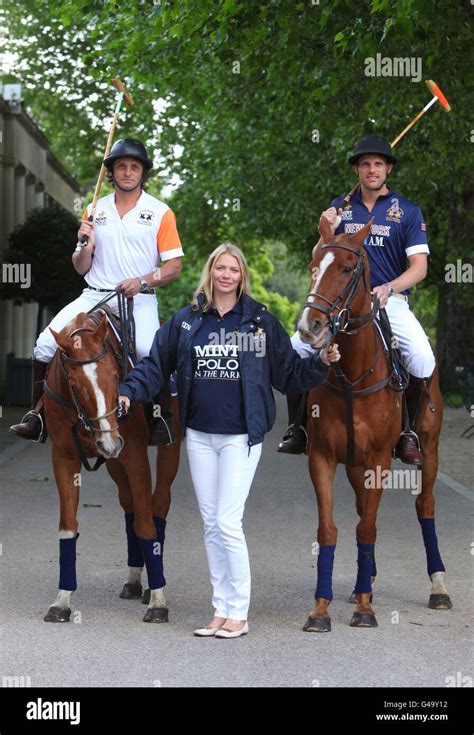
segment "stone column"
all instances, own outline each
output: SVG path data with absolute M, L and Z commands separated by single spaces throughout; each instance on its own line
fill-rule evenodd
M 37 182 L 35 187 L 36 199 L 36 207 L 40 207 L 43 208 L 44 206 L 44 197 L 45 187 L 43 183 L 41 182 Z
M 26 171 L 25 167 L 21 165 L 17 165 L 15 168 L 15 180 L 14 187 L 15 185 L 14 198 L 14 226 L 22 225 L 26 217 L 26 182 L 25 177 Z
M 30 303 L 24 303 L 23 307 L 24 311 L 23 345 L 22 351 L 23 351 L 22 357 L 29 357 L 32 355 L 33 349 L 36 339 L 36 325 L 39 306 L 37 302 L 32 302 Z
M 12 334 L 13 300 L 1 300 L 0 305 L 2 315 L 0 321 L 0 387 L 3 395 L 3 392 L 5 383 L 6 361 L 6 356 L 8 353 L 13 351 Z
M 36 180 L 35 176 L 29 172 L 26 177 L 26 194 L 25 198 L 26 212 L 26 216 L 32 210 L 36 207 L 36 194 L 35 190 Z
M 23 350 L 24 347 L 23 342 L 24 316 L 24 308 L 23 304 L 20 305 L 14 304 L 13 308 L 12 331 L 13 329 L 12 337 L 13 347 L 12 351 L 15 353 L 15 357 L 19 358 L 24 357 Z
M 3 171 L 3 182 L 2 233 L 3 247 L 7 247 L 8 243 L 8 237 L 14 228 L 14 206 L 15 184 L 14 165 L 13 161 L 8 160 L 4 160 Z

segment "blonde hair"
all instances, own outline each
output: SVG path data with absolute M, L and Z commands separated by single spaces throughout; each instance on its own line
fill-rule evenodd
M 221 255 L 228 254 L 236 258 L 239 264 L 241 272 L 241 280 L 238 287 L 237 299 L 243 294 L 248 294 L 250 290 L 250 277 L 248 265 L 242 251 L 235 245 L 231 243 L 223 243 L 216 248 L 210 255 L 203 269 L 199 283 L 193 295 L 191 304 L 194 311 L 199 308 L 198 299 L 199 294 L 204 294 L 205 298 L 203 306 L 203 311 L 207 311 L 211 308 L 213 301 L 213 295 L 212 272 L 216 262 Z

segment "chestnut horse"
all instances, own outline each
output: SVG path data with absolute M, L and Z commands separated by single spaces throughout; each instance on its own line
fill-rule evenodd
M 81 463 L 88 469 L 92 469 L 87 458 L 98 457 L 97 465 L 105 461 L 108 472 L 117 485 L 120 504 L 125 512 L 128 547 L 129 578 L 120 596 L 127 598 L 141 596 L 140 572 L 146 564 L 150 591 L 147 601 L 148 606 L 143 621 L 148 622 L 167 622 L 168 612 L 164 591 L 163 563 L 162 559 L 165 523 L 170 503 L 170 488 L 178 470 L 180 445 L 180 432 L 178 410 L 173 416 L 177 439 L 172 445 L 160 447 L 157 456 L 157 480 L 152 497 L 152 481 L 148 455 L 149 428 L 142 404 L 136 405 L 128 417 L 119 423 L 118 388 L 121 377 L 121 352 L 119 342 L 104 313 L 97 311 L 90 315 L 81 312 L 59 333 L 51 330 L 59 347 L 50 365 L 45 383 L 45 416 L 52 447 L 52 462 L 60 503 L 59 539 L 60 549 L 60 574 L 58 595 L 44 618 L 46 622 L 68 622 L 71 614 L 71 593 L 76 590 L 76 543 L 78 536 L 77 510 L 79 501 Z
M 371 301 L 369 262 L 363 243 L 370 230 L 372 221 L 355 234 L 333 236 L 326 217 L 321 217 L 319 229 L 322 238 L 314 249 L 310 268 L 312 275 L 310 292 L 298 326 L 301 339 L 315 347 L 324 348 L 336 338 L 342 358 L 331 369 L 327 380 L 311 391 L 308 397 L 309 468 L 317 499 L 319 522 L 317 539 L 319 547 L 315 604 L 303 629 L 309 632 L 326 632 L 332 630 L 328 609 L 332 596 L 332 571 L 338 532 L 333 517 L 333 481 L 337 463 L 345 463 L 347 476 L 355 492 L 357 512 L 360 518 L 356 532 L 358 551 L 358 573 L 354 592 L 357 603 L 350 625 L 354 627 L 377 627 L 377 621 L 372 606 L 372 583 L 376 573 L 374 554 L 377 512 L 386 478 L 390 476 L 392 454 L 399 437 L 402 424 L 402 394 L 391 387 L 392 370 L 384 351 L 382 341 L 374 323 L 374 308 Z M 444 567 L 439 553 L 434 524 L 434 507 L 433 487 L 437 476 L 439 438 L 442 419 L 443 405 L 436 370 L 429 388 L 429 412 L 424 403 L 418 413 L 417 429 L 424 457 L 421 490 L 417 489 L 416 508 L 425 544 L 429 574 L 432 585 L 429 607 L 435 609 L 450 609 L 451 603 L 444 584 Z

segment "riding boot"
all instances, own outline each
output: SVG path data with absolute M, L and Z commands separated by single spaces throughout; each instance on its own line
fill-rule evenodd
M 149 446 L 165 446 L 173 443 L 176 438 L 172 419 L 173 415 L 171 389 L 169 383 L 162 388 L 159 394 L 155 397 L 152 408 L 152 413 L 150 427 Z
M 289 422 L 288 428 L 283 438 L 278 447 L 277 452 L 281 453 L 298 454 L 307 454 L 307 432 L 305 428 L 307 424 L 307 402 L 308 392 L 301 394 L 287 395 L 287 399 Z
M 44 412 L 44 405 L 43 386 L 49 364 L 32 358 L 32 408 L 23 417 L 20 423 L 11 426 L 9 431 L 25 439 L 41 443 L 45 443 L 48 435 L 46 428 Z
M 394 451 L 394 457 L 399 459 L 403 462 L 411 465 L 422 466 L 424 462 L 422 450 L 419 438 L 417 433 L 422 416 L 426 400 L 432 405 L 429 392 L 432 376 L 425 378 L 417 378 L 411 375 L 409 385 L 403 397 L 404 405 L 404 427 Z

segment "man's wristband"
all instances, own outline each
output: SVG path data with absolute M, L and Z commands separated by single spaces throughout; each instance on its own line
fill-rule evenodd
M 394 291 L 393 287 L 390 284 L 386 283 L 385 285 L 387 286 L 388 290 L 388 297 L 391 297 L 393 295 Z

